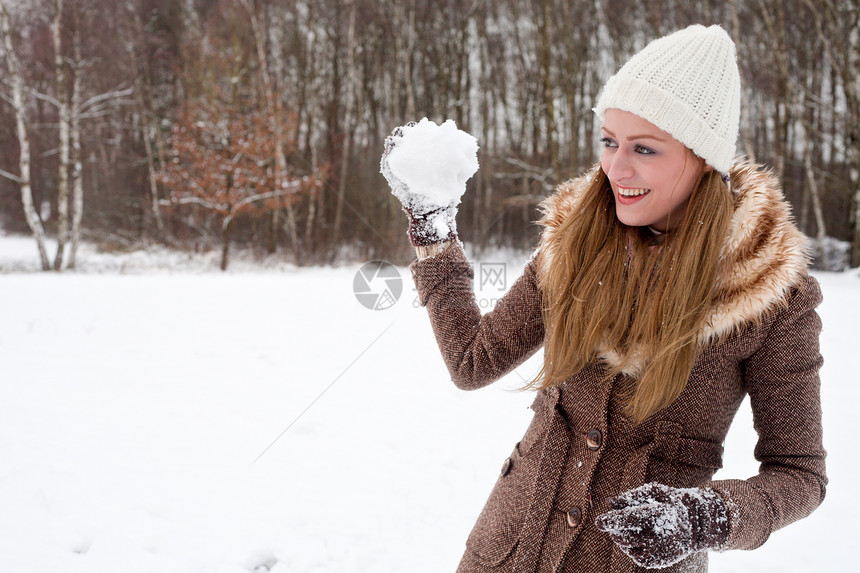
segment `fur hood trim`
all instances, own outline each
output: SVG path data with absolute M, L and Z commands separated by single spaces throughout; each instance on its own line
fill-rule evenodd
M 725 262 L 724 271 L 716 278 L 717 302 L 700 336 L 701 342 L 706 345 L 713 343 L 751 323 L 758 323 L 765 315 L 786 302 L 788 292 L 805 278 L 809 261 L 808 240 L 792 222 L 789 205 L 784 199 L 778 179 L 768 170 L 757 164 L 741 163 L 731 169 L 731 181 L 735 196 L 735 209 L 721 254 Z M 561 184 L 555 193 L 542 201 L 540 207 L 543 213 L 541 246 L 543 266 L 538 273 L 543 276 L 562 248 L 558 231 L 563 220 L 577 208 L 582 193 L 597 172 L 598 166 L 582 176 Z M 614 351 L 604 349 L 601 353 L 608 363 L 617 365 L 619 358 Z

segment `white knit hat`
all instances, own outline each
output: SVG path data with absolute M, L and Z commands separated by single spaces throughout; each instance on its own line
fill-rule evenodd
M 633 113 L 652 123 L 685 145 L 718 171 L 725 174 L 729 171 L 735 153 L 740 113 L 740 79 L 736 59 L 735 45 L 726 32 L 719 26 L 694 25 L 653 41 L 628 61 L 606 84 L 594 110 L 602 122 L 606 109 L 615 108 Z

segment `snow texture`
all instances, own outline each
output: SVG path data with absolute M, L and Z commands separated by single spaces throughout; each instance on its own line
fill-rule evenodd
M 450 119 L 439 125 L 424 117 L 420 122 L 396 128 L 390 139 L 392 146 L 387 158 L 387 170 L 383 164 L 382 172 L 387 180 L 401 182 L 402 186 L 392 185 L 392 191 L 404 204 L 411 203 L 411 207 L 418 212 L 426 212 L 458 203 L 466 188 L 466 182 L 478 169 L 477 151 L 478 147 L 476 138 L 457 128 L 455 122 Z
M 457 207 L 466 188 L 466 182 L 478 169 L 477 151 L 478 147 L 476 138 L 457 128 L 455 122 L 450 119 L 439 125 L 425 118 L 419 122 L 397 127 L 385 141 L 385 148 L 379 169 L 390 185 L 392 192 L 401 202 L 411 217 L 410 235 L 414 244 L 429 244 L 444 241 L 456 232 Z
M 84 242 L 79 253 L 80 272 L 41 274 L 33 238 L 0 236 L 0 289 L 5 301 L 0 339 L 0 570 L 4 573 L 247 573 L 267 570 L 271 573 L 432 573 L 455 570 L 468 535 L 498 475 L 498 469 L 530 422 L 532 392 L 513 392 L 539 371 L 541 351 L 494 385 L 477 392 L 461 392 L 451 384 L 424 309 L 416 306 L 408 269 L 399 267 L 405 290 L 396 304 L 386 311 L 369 311 L 355 299 L 351 288 L 360 263 L 332 268 L 261 264 L 238 248 L 228 273 L 219 272 L 217 252 L 209 260 L 159 249 L 105 255 Z M 814 273 L 823 286 L 822 390 L 829 482 L 825 504 L 808 518 L 776 532 L 759 550 L 711 553 L 710 573 L 793 573 L 856 571 L 856 517 L 860 510 L 855 477 L 860 470 L 855 439 L 860 430 L 856 324 L 860 324 L 860 277 L 852 273 Z M 743 405 L 725 443 L 726 458 L 716 479 L 746 477 L 759 471 L 753 452 L 756 436 L 748 402 Z M 512 284 L 529 254 L 497 251 L 474 264 L 507 262 L 507 285 Z M 496 286 L 474 281 L 482 311 L 501 294 Z M 254 464 L 254 459 L 309 406 L 307 412 Z

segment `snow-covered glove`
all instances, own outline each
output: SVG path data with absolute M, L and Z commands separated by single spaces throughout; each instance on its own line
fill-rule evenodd
M 662 568 L 678 563 L 692 553 L 709 549 L 719 549 L 727 540 L 729 532 L 729 511 L 725 500 L 711 488 L 676 488 L 652 482 L 630 490 L 610 500 L 611 510 L 597 517 L 595 522 L 598 529 L 607 532 L 615 543 L 640 566 L 647 568 Z
M 474 137 L 457 129 L 453 121 L 449 120 L 438 126 L 425 118 L 418 123 L 412 122 L 394 129 L 385 141 L 380 170 L 388 182 L 393 194 L 399 199 L 409 219 L 408 237 L 413 246 L 426 246 L 457 238 L 456 225 L 457 206 L 465 189 L 465 183 L 477 169 L 477 143 Z

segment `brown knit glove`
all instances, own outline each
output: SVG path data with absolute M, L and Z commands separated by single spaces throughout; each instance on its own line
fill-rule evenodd
M 452 240 L 457 238 L 455 218 L 455 212 L 453 206 L 439 208 L 429 212 L 421 213 L 415 212 L 403 204 L 403 210 L 409 218 L 408 238 L 413 246 L 426 246 Z M 443 222 L 440 229 L 439 221 Z
M 695 552 L 711 549 L 719 549 L 728 538 L 729 530 L 729 512 L 726 504 L 720 495 L 710 488 L 675 488 L 657 483 L 649 483 L 628 491 L 610 500 L 611 510 L 597 517 L 596 522 L 597 528 L 608 533 L 614 542 L 640 566 L 647 568 L 659 568 L 673 565 Z

